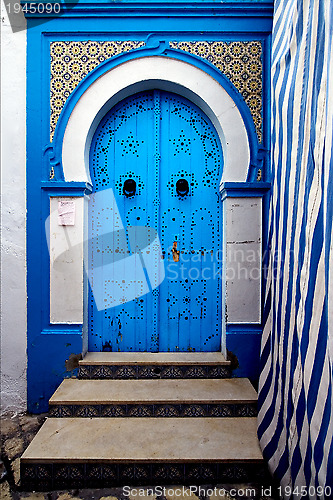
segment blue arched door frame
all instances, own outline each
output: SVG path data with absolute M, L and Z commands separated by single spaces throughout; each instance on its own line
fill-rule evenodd
M 64 357 L 64 353 L 79 352 L 82 348 L 82 334 L 85 328 L 85 324 L 50 324 L 50 302 L 49 255 L 47 245 L 42 236 L 44 229 L 44 221 L 49 217 L 50 197 L 57 196 L 83 197 L 91 192 L 91 186 L 86 182 L 77 181 L 65 182 L 62 162 L 62 148 L 65 130 L 72 112 L 81 97 L 91 84 L 109 70 L 133 59 L 158 55 L 186 62 L 197 67 L 211 76 L 231 95 L 241 114 L 248 134 L 250 150 L 250 162 L 247 178 L 249 191 L 253 188 L 258 169 L 262 167 L 264 156 L 268 154 L 259 146 L 251 114 L 239 92 L 212 64 L 196 56 L 177 50 L 168 48 L 164 42 L 160 43 L 155 40 L 150 45 L 113 58 L 101 64 L 83 79 L 67 100 L 58 121 L 53 141 L 44 147 L 40 167 L 42 172 L 39 179 L 32 179 L 29 170 L 29 165 L 34 164 L 36 156 L 35 146 L 31 141 L 31 131 L 35 126 L 35 112 L 29 120 L 30 134 L 28 153 L 28 213 L 41 212 L 42 228 L 36 229 L 35 217 L 28 217 L 28 229 L 30 236 L 28 243 L 28 288 L 30 298 L 28 304 L 28 354 L 29 360 L 28 371 L 29 389 L 32 412 L 39 408 L 45 409 L 45 402 L 36 404 L 33 396 L 43 391 L 35 375 L 35 365 L 40 363 L 40 352 L 47 353 L 51 346 L 59 370 L 63 374 L 63 368 L 59 364 Z M 33 248 L 36 244 L 40 250 L 41 270 L 33 265 L 34 260 L 31 239 L 33 237 Z M 40 318 L 35 315 L 36 306 L 41 312 Z M 115 96 L 119 101 L 124 95 Z M 126 91 L 133 92 L 133 88 Z M 56 342 L 52 343 L 52 337 Z

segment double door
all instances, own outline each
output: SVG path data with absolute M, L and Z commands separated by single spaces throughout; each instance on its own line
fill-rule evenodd
M 201 109 L 183 97 L 166 91 L 153 90 L 136 94 L 122 101 L 109 111 L 99 124 L 93 138 L 90 151 L 90 166 L 94 192 L 89 203 L 89 351 L 220 351 L 222 313 L 221 309 L 222 245 L 222 215 L 219 185 L 222 173 L 223 160 L 219 137 L 211 122 Z

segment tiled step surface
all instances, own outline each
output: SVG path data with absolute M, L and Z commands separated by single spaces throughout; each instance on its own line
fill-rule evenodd
M 167 417 L 193 417 L 208 416 L 221 417 L 244 416 L 256 416 L 256 407 L 257 395 L 248 379 L 209 379 L 175 380 L 170 379 L 154 380 L 89 380 L 65 379 L 50 399 L 50 417 L 140 417 L 144 416 Z
M 80 365 L 91 364 L 89 365 L 103 364 L 107 365 L 114 364 L 122 365 L 127 364 L 131 365 L 134 364 L 143 365 L 154 364 L 178 365 L 193 364 L 208 364 L 212 365 L 219 364 L 230 365 L 230 362 L 225 359 L 221 352 L 166 352 L 153 353 L 147 352 L 87 352 L 83 360 L 80 361 Z
M 147 379 L 154 378 L 158 379 L 205 378 L 226 378 L 230 376 L 230 361 L 225 360 L 221 353 L 136 353 L 129 352 L 125 353 L 118 353 L 108 352 L 96 353 L 90 352 L 85 355 L 84 359 L 79 362 L 79 378 L 86 379 Z
M 49 418 L 39 432 L 21 458 L 21 476 L 24 486 L 29 489 L 44 490 L 59 488 L 94 487 L 122 484 L 189 484 L 222 482 L 242 482 L 261 478 L 264 470 L 264 465 L 256 434 L 256 418 L 229 418 L 225 419 L 209 418 L 136 418 L 96 418 L 92 419 L 76 418 Z

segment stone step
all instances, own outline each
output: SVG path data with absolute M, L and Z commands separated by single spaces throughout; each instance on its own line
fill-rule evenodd
M 248 379 L 236 378 L 232 379 L 154 380 L 89 380 L 65 379 L 50 399 L 50 417 L 178 417 L 200 417 L 211 416 L 215 417 L 256 416 L 256 410 L 257 394 Z
M 92 419 L 78 418 L 48 418 L 21 458 L 21 477 L 23 489 L 41 490 L 98 487 L 109 487 L 119 485 L 206 484 L 262 480 L 265 468 L 256 433 L 257 423 L 255 418 L 137 418 L 96 418 Z
M 228 378 L 231 374 L 230 361 L 227 361 L 220 352 L 196 353 L 180 353 L 176 352 L 168 353 L 125 352 L 120 353 L 112 352 L 88 352 L 83 359 L 79 363 L 79 378 L 84 379 L 140 379 L 161 378 L 165 379 L 212 378 Z

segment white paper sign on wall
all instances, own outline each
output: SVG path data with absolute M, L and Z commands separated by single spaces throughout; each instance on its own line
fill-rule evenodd
M 75 201 L 59 200 L 58 203 L 58 225 L 67 226 L 71 226 L 75 225 Z

